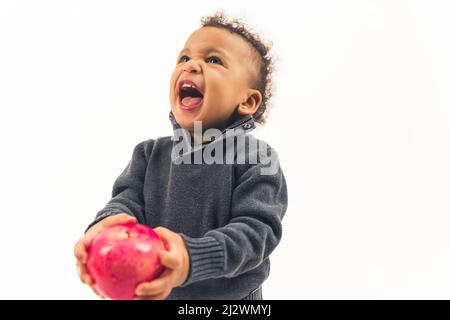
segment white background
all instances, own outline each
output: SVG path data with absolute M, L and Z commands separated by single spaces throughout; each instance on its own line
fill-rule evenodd
M 379 299 L 450 298 L 450 60 L 450 7 L 447 1 L 224 1 L 88 1 L 0 1 L 0 132 L 1 146 L 0 169 L 1 224 L 0 241 L 0 299 L 97 299 L 78 279 L 72 252 L 74 244 L 96 213 L 110 199 L 113 182 L 129 161 L 134 146 L 144 140 L 172 134 L 169 118 L 169 80 L 176 57 L 190 33 L 199 27 L 200 17 L 222 8 L 232 16 L 241 17 L 265 38 L 274 41 L 274 53 L 278 56 L 277 91 L 267 126 L 258 130 L 254 135 L 267 141 L 278 151 L 289 188 L 289 207 L 284 222 L 284 235 L 272 258 L 271 276 L 263 285 L 265 299 Z

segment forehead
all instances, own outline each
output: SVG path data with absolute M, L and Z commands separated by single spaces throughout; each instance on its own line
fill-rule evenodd
M 213 27 L 203 27 L 191 33 L 185 44 L 185 49 L 200 51 L 205 51 L 216 50 L 225 51 L 225 53 L 235 59 L 241 59 L 246 58 L 251 60 L 251 51 L 252 49 L 248 43 L 238 35 L 231 32 L 223 28 Z

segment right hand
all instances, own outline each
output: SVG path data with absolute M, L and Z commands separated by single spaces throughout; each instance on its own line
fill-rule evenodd
M 106 229 L 115 225 L 129 223 L 136 223 L 136 218 L 125 213 L 119 213 L 105 218 L 100 221 L 94 225 L 86 232 L 84 236 L 79 239 L 74 248 L 74 254 L 76 258 L 77 262 L 77 268 L 79 276 L 81 281 L 90 287 L 100 297 L 105 298 L 95 289 L 93 280 L 88 273 L 86 265 L 87 265 L 88 251 L 90 245 L 94 237 L 100 232 Z

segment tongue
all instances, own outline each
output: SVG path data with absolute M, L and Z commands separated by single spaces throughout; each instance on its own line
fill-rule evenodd
M 198 104 L 202 101 L 202 98 L 200 97 L 192 97 L 188 96 L 182 99 L 182 101 L 183 105 L 190 107 L 194 106 Z

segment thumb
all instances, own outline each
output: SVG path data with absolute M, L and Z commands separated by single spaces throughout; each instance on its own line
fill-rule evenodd
M 134 223 L 136 222 L 136 218 L 135 217 L 125 213 L 122 213 L 118 214 L 112 215 L 108 221 L 108 226 L 111 226 L 119 224 L 130 223 Z
M 160 254 L 160 262 L 165 266 L 171 269 L 175 269 L 179 268 L 181 262 L 174 254 L 167 251 L 161 251 Z
M 83 242 L 87 251 L 94 237 L 99 233 L 105 229 L 116 225 L 128 223 L 136 223 L 136 218 L 126 213 L 120 213 L 118 214 L 114 214 L 107 217 L 103 219 L 90 228 L 87 232 L 83 238 Z

